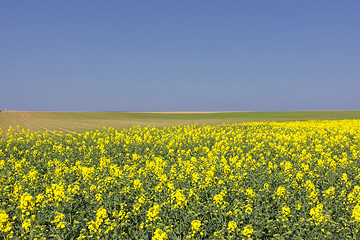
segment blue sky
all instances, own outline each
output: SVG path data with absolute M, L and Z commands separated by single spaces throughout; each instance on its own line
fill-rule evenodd
M 277 111 L 300 110 L 360 110 L 360 1 L 304 0 L 298 1 L 278 0 L 216 1 L 208 0 L 160 1 L 88 1 L 20 1 L 0 0 L 0 109 L 43 111 Z

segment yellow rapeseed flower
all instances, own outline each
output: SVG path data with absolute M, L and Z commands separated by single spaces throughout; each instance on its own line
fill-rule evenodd
M 191 229 L 194 231 L 200 231 L 201 223 L 201 221 L 199 220 L 193 220 L 191 223 Z
M 0 210 L 0 232 L 9 232 L 11 229 L 11 225 L 10 220 L 8 215 L 5 210 Z
M 31 222 L 31 220 L 29 219 L 27 219 L 22 222 L 22 226 L 25 230 L 26 232 L 30 232 Z
M 283 208 L 282 206 L 282 215 L 285 217 L 290 216 L 291 211 L 289 207 L 288 206 L 284 206 Z
M 158 217 L 158 215 L 160 212 L 160 205 L 156 203 L 148 210 L 147 217 L 149 221 L 154 221 L 161 218 Z
M 166 233 L 167 232 L 165 232 L 162 230 L 158 228 L 157 228 L 154 233 L 153 238 L 152 236 L 152 240 L 164 240 L 168 239 L 168 237 Z
M 280 186 L 277 188 L 276 195 L 279 197 L 277 198 L 281 198 L 285 197 L 286 192 L 286 188 L 284 187 Z
M 251 225 L 246 225 L 248 226 L 245 226 L 242 232 L 243 235 L 249 238 L 250 238 L 251 234 L 253 234 L 254 231 Z
M 235 231 L 236 231 L 237 227 L 237 226 L 236 222 L 232 221 L 231 221 L 227 223 L 229 224 L 228 225 L 227 229 L 229 233 L 231 233 Z
M 353 217 L 356 221 L 360 221 L 360 206 L 358 205 L 356 206 L 355 206 L 352 212 L 352 219 Z

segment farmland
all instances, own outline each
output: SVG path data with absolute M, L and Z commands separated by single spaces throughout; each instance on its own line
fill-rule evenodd
M 1 112 L 1 126 L 18 125 L 22 127 L 3 128 L 0 139 L 0 239 L 250 239 L 360 239 L 360 127 L 359 112 L 312 112 L 244 113 L 161 114 L 157 113 L 43 113 Z M 292 121 L 293 120 L 323 119 L 347 119 L 345 120 L 326 120 Z M 60 135 L 53 131 L 64 131 Z M 83 134 L 73 134 L 74 130 Z
M 7 130 L 10 126 L 28 129 L 32 132 L 38 131 L 43 132 L 45 131 L 71 133 L 75 131 L 79 133 L 95 130 L 103 130 L 104 127 L 111 127 L 117 129 L 129 128 L 135 126 L 145 126 L 168 127 L 182 125 L 196 124 L 201 125 L 218 125 L 224 123 L 251 122 L 260 121 L 292 121 L 303 120 L 360 119 L 360 111 L 320 111 L 298 112 L 227 112 L 205 113 L 152 113 L 130 112 L 16 112 L 4 111 L 0 113 L 0 129 Z

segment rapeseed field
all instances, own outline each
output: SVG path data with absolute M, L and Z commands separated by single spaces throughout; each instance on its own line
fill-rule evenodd
M 277 123 L 273 122 L 259 122 L 210 126 L 195 125 L 159 128 L 147 127 L 136 127 L 121 131 L 109 129 L 78 134 L 66 134 L 35 133 L 17 128 L 5 130 L 0 136 L 0 238 L 7 239 L 247 239 L 360 239 L 360 120 L 333 120 Z

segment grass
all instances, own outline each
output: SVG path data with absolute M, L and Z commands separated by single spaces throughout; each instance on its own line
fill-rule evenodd
M 2 111 L 0 114 L 0 127 L 3 131 L 8 129 L 10 126 L 28 129 L 33 132 L 38 131 L 61 131 L 70 133 L 75 131 L 80 133 L 92 130 L 99 130 L 110 127 L 117 129 L 129 128 L 135 125 L 144 126 L 168 127 L 180 125 L 195 124 L 204 125 L 202 124 L 215 125 L 226 123 L 264 121 L 292 121 L 315 120 L 356 119 L 360 119 L 360 111 L 298 111 L 276 112 L 229 112 L 207 113 L 154 113 L 132 112 L 18 112 Z

